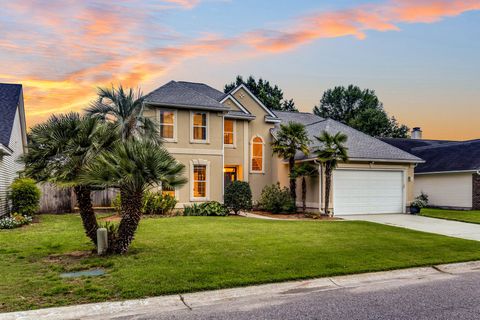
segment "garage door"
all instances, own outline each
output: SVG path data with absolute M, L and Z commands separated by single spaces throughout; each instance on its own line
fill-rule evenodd
M 333 174 L 333 197 L 334 213 L 337 215 L 379 213 L 400 213 L 404 212 L 403 195 L 403 187 L 404 183 L 402 171 L 383 171 L 361 170 L 335 170 Z

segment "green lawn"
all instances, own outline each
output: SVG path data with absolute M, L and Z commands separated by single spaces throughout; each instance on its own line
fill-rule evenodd
M 421 209 L 421 215 L 424 216 L 443 219 L 459 221 L 473 223 L 480 224 L 480 211 L 476 210 L 467 211 L 455 210 L 432 209 L 428 208 Z
M 270 282 L 401 268 L 480 259 L 480 243 L 472 241 L 451 238 L 365 222 L 274 221 L 249 219 L 236 217 L 220 218 L 199 217 L 149 218 L 142 220 L 137 236 L 128 255 L 102 258 L 87 254 L 91 247 L 83 233 L 79 217 L 75 215 L 42 215 L 41 222 L 20 229 L 0 231 L 0 312 L 99 301 L 126 299 L 201 290 L 232 287 Z M 108 273 L 104 276 L 91 278 L 61 279 L 58 274 L 65 271 L 89 269 L 102 266 Z

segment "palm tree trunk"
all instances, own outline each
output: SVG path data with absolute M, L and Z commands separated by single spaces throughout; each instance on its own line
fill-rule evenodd
M 134 193 L 121 190 L 121 203 L 122 219 L 119 226 L 118 231 L 118 236 L 114 245 L 113 252 L 119 254 L 123 254 L 127 252 L 130 244 L 133 240 L 135 233 L 140 221 L 141 215 L 141 206 L 142 202 L 143 194 L 142 192 L 136 192 Z
M 329 211 L 329 202 L 330 198 L 331 182 L 331 176 L 332 172 L 331 167 L 329 164 L 326 164 L 325 171 L 325 180 L 326 178 L 325 187 L 325 213 L 330 216 Z
M 304 175 L 302 178 L 302 197 L 303 209 L 303 213 L 307 212 L 306 211 L 306 192 L 307 194 L 306 185 L 306 179 Z
M 289 158 L 289 162 L 290 178 L 290 193 L 294 203 L 294 208 L 296 213 L 296 179 L 294 169 L 295 171 L 295 160 L 292 156 L 292 158 Z
M 85 232 L 86 234 L 96 246 L 97 244 L 97 232 L 98 226 L 95 214 L 93 208 L 91 198 L 91 187 L 78 185 L 74 187 L 74 191 L 77 199 L 77 203 Z

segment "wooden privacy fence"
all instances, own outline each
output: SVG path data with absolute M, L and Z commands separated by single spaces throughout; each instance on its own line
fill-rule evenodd
M 56 214 L 73 212 L 76 205 L 76 197 L 72 188 L 61 188 L 53 184 L 47 183 L 37 184 L 41 191 L 40 208 L 38 213 L 51 213 Z M 110 207 L 113 200 L 116 196 L 118 191 L 115 189 L 106 189 L 92 192 L 92 202 L 94 207 Z

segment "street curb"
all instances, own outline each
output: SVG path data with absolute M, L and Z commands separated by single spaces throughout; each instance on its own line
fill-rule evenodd
M 223 303 L 249 297 L 265 298 L 270 297 L 284 297 L 291 295 L 322 291 L 368 287 L 374 285 L 397 282 L 407 282 L 433 279 L 441 277 L 454 277 L 458 274 L 480 271 L 480 261 L 447 264 L 430 267 L 413 268 L 351 275 L 312 279 L 308 280 L 285 282 L 236 288 L 200 292 L 177 295 L 164 296 L 115 302 L 105 302 L 43 309 L 0 314 L 0 320 L 26 320 L 59 319 L 71 320 L 84 319 L 107 319 L 118 317 L 138 316 L 143 313 L 147 314 L 153 310 L 157 313 L 180 310 L 189 310 L 200 307 Z

